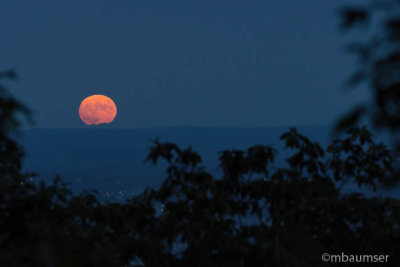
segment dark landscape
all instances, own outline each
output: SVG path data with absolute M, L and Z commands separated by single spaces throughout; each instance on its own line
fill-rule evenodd
M 146 187 L 155 188 L 160 186 L 166 175 L 165 169 L 167 165 L 162 162 L 155 167 L 149 162 L 144 162 L 155 139 L 175 143 L 183 148 L 190 146 L 199 153 L 208 172 L 214 175 L 221 175 L 221 171 L 218 167 L 218 159 L 221 151 L 233 149 L 246 149 L 254 144 L 271 145 L 279 151 L 275 164 L 276 168 L 286 166 L 285 160 L 290 154 L 288 150 L 284 150 L 283 142 L 279 140 L 280 135 L 291 127 L 218 128 L 214 127 L 198 127 L 183 126 L 179 127 L 142 128 L 132 129 L 31 129 L 22 131 L 21 141 L 26 151 L 25 170 L 39 173 L 36 179 L 51 182 L 57 174 L 65 181 L 74 192 L 81 192 L 85 190 L 99 190 L 103 198 L 112 201 L 124 200 L 142 192 Z M 307 136 L 312 140 L 319 143 L 323 146 L 327 146 L 332 137 L 332 130 L 329 126 L 317 125 L 297 127 L 299 132 Z M 392 188 L 384 194 L 396 197 L 400 194 Z M 358 189 L 355 184 L 349 184 L 343 189 L 349 191 Z M 384 137 L 379 140 L 385 141 Z

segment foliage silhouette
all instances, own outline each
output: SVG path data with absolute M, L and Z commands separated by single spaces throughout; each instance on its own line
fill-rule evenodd
M 384 0 L 380 1 L 366 1 L 362 4 L 341 9 L 342 28 L 347 31 L 363 28 L 369 31 L 363 35 L 369 37 L 362 40 L 354 42 L 348 45 L 347 50 L 357 56 L 359 64 L 359 68 L 354 74 L 350 76 L 347 84 L 351 87 L 355 87 L 362 83 L 367 83 L 372 90 L 373 96 L 370 103 L 364 103 L 357 106 L 348 114 L 341 119 L 337 126 L 338 130 L 344 129 L 354 126 L 364 118 L 368 118 L 376 129 L 389 131 L 396 146 L 396 151 L 400 153 L 400 140 L 398 134 L 400 127 L 400 74 L 400 1 L 396 0 Z
M 400 201 L 387 197 L 369 197 L 357 192 L 347 193 L 342 189 L 349 184 L 375 191 L 382 185 L 393 179 L 393 156 L 385 145 L 375 142 L 366 127 L 352 127 L 360 115 L 368 111 L 367 106 L 361 106 L 340 124 L 340 128 L 348 128 L 345 135 L 336 139 L 325 149 L 293 128 L 280 136 L 291 156 L 286 159 L 287 165 L 276 168 L 274 162 L 277 152 L 272 146 L 256 145 L 246 150 L 232 150 L 222 151 L 219 158 L 222 177 L 215 177 L 205 170 L 200 156 L 190 148 L 182 149 L 176 145 L 155 140 L 147 158 L 153 165 L 164 159 L 168 164 L 165 180 L 159 189 L 149 189 L 123 203 L 102 203 L 94 191 L 75 195 L 57 178 L 53 184 L 33 183 L 30 179 L 33 174 L 22 172 L 21 160 L 24 152 L 13 138 L 19 123 L 18 114 L 30 116 L 29 110 L 9 95 L 1 85 L 0 101 L 0 266 L 122 266 L 126 265 L 169 266 L 326 266 L 321 260 L 321 253 L 341 254 L 390 254 L 387 266 L 399 266 L 400 245 Z M 398 58 L 392 54 L 376 60 L 380 49 L 393 53 L 386 47 L 398 41 L 398 19 L 387 16 L 384 40 L 374 44 L 351 46 L 360 54 L 363 64 L 372 64 L 352 78 L 351 85 L 365 78 L 373 81 L 375 96 L 373 120 L 377 126 L 395 131 L 398 127 L 396 113 L 389 103 L 397 98 L 398 84 L 385 77 L 391 73 Z M 370 20 L 372 8 L 343 10 L 343 27 L 347 29 L 365 24 Z M 15 72 L 2 72 L 0 78 L 15 78 Z M 355 262 L 352 266 L 364 266 Z

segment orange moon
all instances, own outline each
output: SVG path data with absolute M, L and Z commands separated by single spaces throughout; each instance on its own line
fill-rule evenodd
M 115 104 L 112 99 L 106 96 L 102 95 L 93 95 L 85 98 L 81 103 L 79 109 L 79 115 L 82 121 L 88 125 L 98 125 L 104 123 L 111 123 L 116 116 L 117 112 L 117 108 Z

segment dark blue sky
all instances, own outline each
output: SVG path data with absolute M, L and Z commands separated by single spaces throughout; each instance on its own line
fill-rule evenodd
M 0 69 L 15 68 L 20 77 L 17 83 L 10 84 L 13 93 L 34 110 L 38 127 L 84 127 L 78 116 L 78 108 L 81 100 L 90 94 L 105 94 L 114 100 L 118 108 L 118 115 L 111 127 L 136 127 L 186 125 L 201 126 L 252 126 L 317 124 L 329 124 L 351 105 L 366 97 L 357 91 L 346 95 L 342 89 L 343 82 L 354 68 L 353 58 L 343 53 L 344 38 L 338 29 L 337 1 L 308 0 L 219 1 L 213 0 L 194 1 L 82 0 L 56 1 L 52 0 L 2 0 L 0 4 Z

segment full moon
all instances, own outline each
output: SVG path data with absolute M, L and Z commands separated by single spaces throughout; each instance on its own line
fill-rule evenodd
M 85 98 L 81 103 L 79 109 L 79 115 L 81 119 L 85 124 L 90 125 L 98 125 L 104 123 L 111 123 L 115 118 L 117 113 L 117 109 L 115 104 L 112 99 L 106 96 L 102 95 L 93 95 Z

